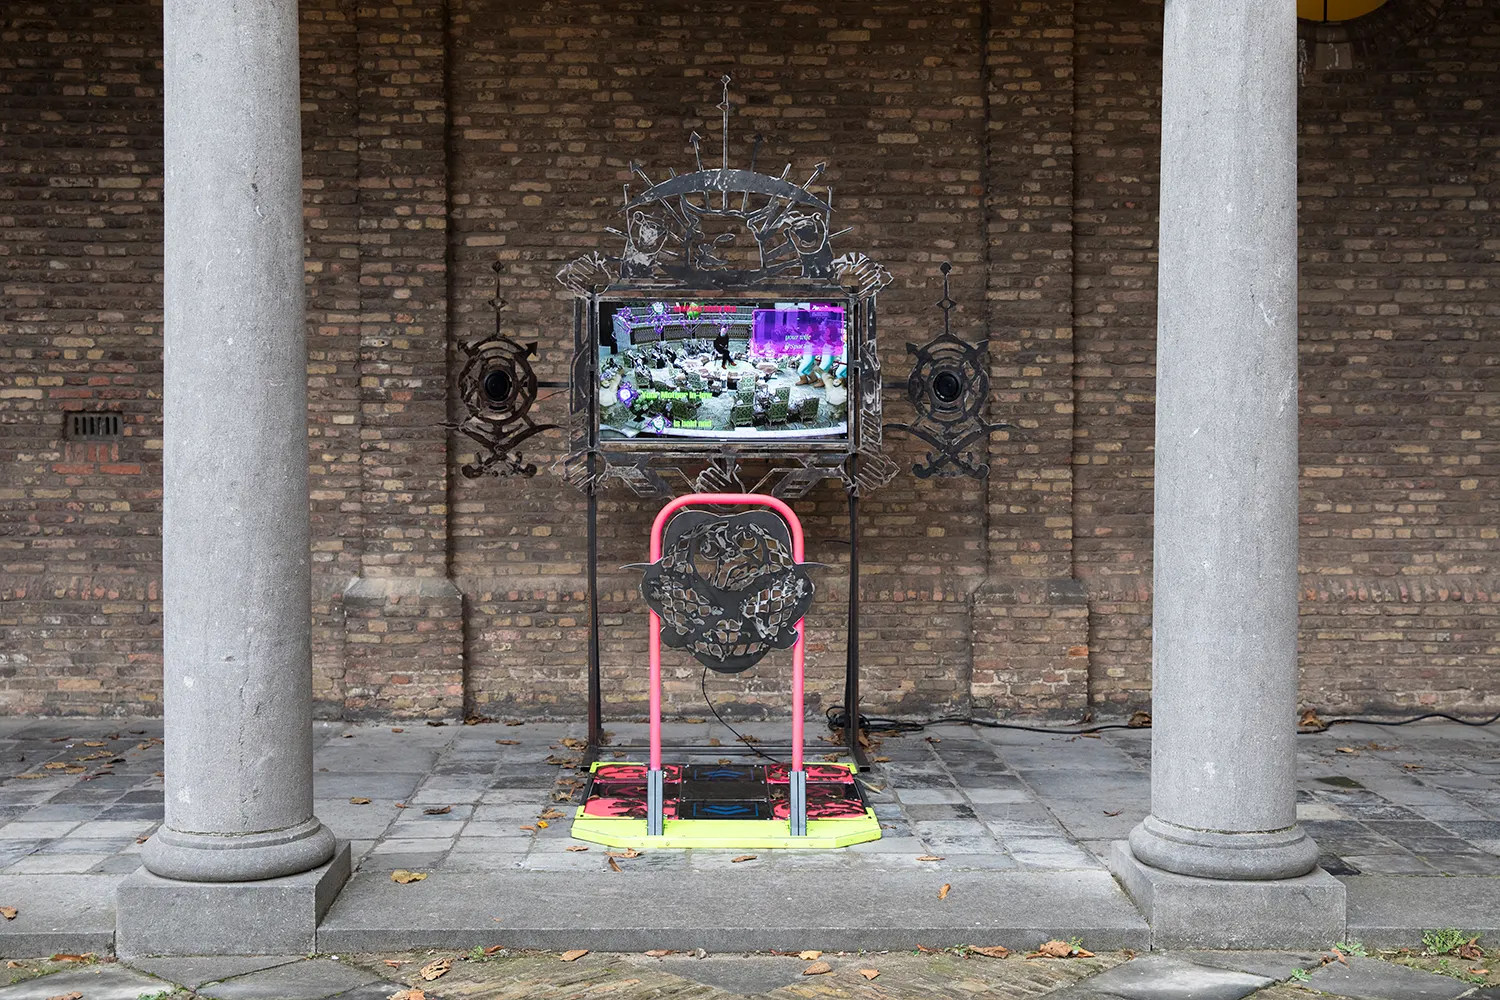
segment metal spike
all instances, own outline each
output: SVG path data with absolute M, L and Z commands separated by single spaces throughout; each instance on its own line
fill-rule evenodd
M 827 165 L 825 161 L 816 164 L 813 172 L 809 179 L 800 186 L 806 191 L 822 174 L 825 170 Z
M 702 138 L 696 130 L 690 134 L 690 143 L 694 152 L 698 170 L 702 172 L 703 168 L 701 158 L 700 144 Z

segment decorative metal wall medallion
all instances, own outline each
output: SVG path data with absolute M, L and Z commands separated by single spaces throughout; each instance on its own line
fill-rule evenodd
M 470 416 L 456 427 L 481 447 L 477 461 L 463 465 L 460 472 L 469 479 L 487 475 L 532 477 L 538 472 L 535 464 L 526 462 L 518 447 L 529 438 L 557 425 L 537 425 L 529 415 L 537 397 L 538 382 L 528 360 L 536 354 L 536 343 L 521 344 L 501 334 L 499 313 L 506 303 L 499 295 L 498 276 L 503 266 L 496 261 L 497 289 L 492 305 L 496 312 L 496 330 L 478 340 L 459 344 L 466 358 L 459 380 L 460 395 Z
M 785 521 L 771 511 L 757 510 L 729 516 L 687 509 L 673 516 L 665 528 L 662 559 L 645 565 L 641 592 L 648 605 L 662 620 L 661 640 L 667 647 L 685 649 L 706 666 L 719 672 L 735 673 L 747 670 L 773 649 L 790 649 L 797 640 L 796 626 L 811 605 L 815 586 L 804 568 L 793 559 L 790 535 Z
M 887 428 L 911 433 L 931 446 L 926 465 L 914 465 L 913 471 L 919 478 L 962 475 L 982 479 L 990 472 L 987 464 L 975 457 L 976 450 L 982 455 L 990 433 L 1013 426 L 1005 423 L 986 423 L 985 410 L 990 389 L 987 370 L 988 340 L 973 345 L 955 336 L 950 330 L 950 314 L 956 303 L 951 299 L 949 277 L 952 267 L 946 260 L 941 266 L 943 277 L 943 298 L 936 304 L 943 311 L 944 331 L 920 347 L 908 342 L 907 351 L 916 358 L 906 385 L 907 396 L 917 415 L 911 424 L 890 423 Z

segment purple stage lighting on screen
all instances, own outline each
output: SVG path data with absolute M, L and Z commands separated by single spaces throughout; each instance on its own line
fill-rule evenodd
M 841 307 L 815 306 L 811 308 L 777 309 L 758 309 L 754 311 L 749 353 L 760 356 L 802 356 L 808 353 L 837 354 L 844 349 L 844 311 Z

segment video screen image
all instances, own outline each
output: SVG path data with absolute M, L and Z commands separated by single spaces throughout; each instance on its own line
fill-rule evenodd
M 600 437 L 607 440 L 687 437 L 723 439 L 846 439 L 849 431 L 845 310 L 840 302 L 710 302 L 633 300 L 600 303 L 599 388 Z

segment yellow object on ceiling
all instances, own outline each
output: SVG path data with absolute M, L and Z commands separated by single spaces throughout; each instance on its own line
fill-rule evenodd
M 1297 13 L 1299 18 L 1322 22 L 1334 22 L 1351 20 L 1368 14 L 1384 5 L 1388 0 L 1297 0 Z

